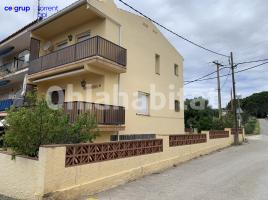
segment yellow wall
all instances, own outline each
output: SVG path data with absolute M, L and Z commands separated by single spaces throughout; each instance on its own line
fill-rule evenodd
M 11 155 L 3 154 L 5 153 L 0 153 L 0 194 L 6 195 L 10 197 L 24 199 L 35 199 L 35 193 L 38 192 L 38 193 L 42 191 L 39 187 L 39 175 L 41 175 L 39 172 L 39 161 L 24 158 L 20 157 L 16 157 L 16 160 L 11 160 Z
M 117 105 L 118 93 L 113 94 L 113 85 L 116 85 L 118 82 L 118 75 L 115 73 L 100 69 L 93 72 L 85 71 L 80 74 L 69 76 L 68 78 L 64 77 L 45 81 L 38 83 L 38 92 L 39 96 L 45 96 L 50 87 L 57 86 L 65 90 L 65 102 L 76 101 L 82 101 L 100 103 L 104 103 L 110 105 Z M 85 80 L 88 85 L 92 85 L 92 87 L 88 86 L 86 87 L 92 89 L 84 89 L 81 85 L 81 81 Z M 106 99 L 104 95 L 101 94 L 105 91 L 108 96 L 115 97 L 113 98 Z M 99 96 L 96 95 L 99 94 Z
M 136 115 L 137 111 L 130 107 L 126 112 L 126 130 L 121 134 L 140 134 L 144 133 L 167 134 L 180 134 L 184 133 L 183 91 L 183 58 L 175 49 L 164 37 L 154 25 L 143 18 L 125 11 L 117 9 L 113 4 L 108 4 L 112 1 L 104 1 L 104 3 L 97 1 L 90 1 L 91 4 L 103 12 L 117 21 L 122 26 L 121 31 L 121 45 L 126 48 L 128 52 L 127 69 L 127 73 L 121 74 L 120 83 L 121 91 L 129 93 L 130 103 L 134 98 L 131 94 L 140 91 L 149 93 L 150 84 L 156 84 L 156 90 L 161 92 L 168 96 L 169 85 L 174 83 L 176 92 L 180 92 L 180 96 L 176 98 L 181 101 L 181 112 L 177 113 L 173 110 L 169 110 L 167 106 L 163 109 L 159 111 L 151 110 L 150 117 Z M 160 76 L 155 74 L 155 54 L 160 54 Z M 179 77 L 174 75 L 174 64 L 179 64 Z M 107 39 L 112 39 L 108 34 Z

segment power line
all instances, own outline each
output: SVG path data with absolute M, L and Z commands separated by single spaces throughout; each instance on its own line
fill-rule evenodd
M 198 80 L 200 80 L 206 77 L 216 73 L 218 71 L 214 71 L 201 77 L 191 81 L 183 81 L 189 83 L 194 82 Z
M 202 79 L 200 80 L 196 80 L 185 84 L 183 85 L 187 85 L 195 82 L 199 82 L 209 80 L 217 79 L 217 77 L 212 77 L 210 78 Z M 218 76 L 221 77 L 225 77 L 230 75 L 232 73 L 229 73 L 224 75 Z
M 261 62 L 268 61 L 268 59 L 263 59 L 259 60 L 256 60 L 243 62 L 235 64 L 235 65 L 248 64 L 257 62 Z
M 198 78 L 191 81 L 184 81 L 187 83 L 184 85 L 187 85 L 191 83 L 204 80 L 207 80 L 202 78 L 205 78 L 213 74 L 217 73 L 217 69 L 216 71 L 214 71 L 210 73 Z M 222 70 L 230 67 L 223 67 L 219 69 Z
M 184 81 L 187 83 L 184 85 L 187 85 L 191 83 L 196 82 L 208 80 L 212 80 L 217 78 L 218 77 L 214 77 L 205 79 L 204 78 L 209 76 L 217 72 L 218 71 L 214 71 L 210 73 L 199 78 L 195 79 L 191 81 Z M 238 63 L 237 62 L 236 66 L 242 64 L 246 64 L 258 62 L 264 61 L 268 61 L 268 59 L 263 59 L 261 60 L 250 61 Z M 259 65 L 244 69 L 247 70 L 261 66 L 267 63 L 268 63 L 268 62 L 264 62 L 266 63 L 263 63 Z M 228 74 L 226 74 L 219 77 L 223 77 L 231 75 L 230 71 L 229 70 Z M 227 77 L 222 87 L 226 84 L 228 77 Z M 226 68 L 230 68 L 228 67 L 224 67 L 219 70 L 221 70 Z M 243 71 L 238 71 L 234 73 L 242 72 L 244 71 L 243 69 Z M 225 64 L 224 66 L 226 66 Z
M 242 70 L 237 71 L 236 73 L 244 72 L 245 71 L 256 68 L 262 66 L 266 64 L 268 64 L 268 62 L 264 62 L 264 63 L 251 67 L 246 68 Z
M 266 64 L 268 64 L 268 62 L 264 62 L 264 63 L 254 66 L 243 69 L 235 72 L 233 73 L 237 73 L 235 74 L 250 70 L 251 69 L 252 69 L 262 66 Z M 194 81 L 195 82 L 197 82 L 209 80 L 217 79 L 217 77 L 210 77 L 212 78 L 208 78 Z M 227 73 L 229 74 L 222 75 L 219 77 L 225 77 L 231 75 L 231 73 Z M 190 82 L 183 85 L 187 85 L 194 82 Z
M 228 80 L 229 76 L 230 75 L 226 76 L 226 78 L 223 84 L 222 85 L 222 90 L 224 88 Z M 230 74 L 231 73 L 231 69 L 230 67 L 228 74 Z
M 229 56 L 222 54 L 213 50 L 207 48 L 186 38 L 185 37 L 180 35 L 174 31 L 168 28 L 151 18 L 146 15 L 140 11 L 136 9 L 132 6 L 121 0 L 118 0 L 126 6 L 128 7 L 145 18 L 149 20 L 159 26 L 171 33 L 184 40 L 192 44 L 193 45 L 198 47 L 209 52 L 220 56 L 227 57 L 229 58 Z

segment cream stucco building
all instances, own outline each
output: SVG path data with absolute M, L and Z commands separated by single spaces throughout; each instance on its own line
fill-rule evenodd
M 39 95 L 47 95 L 51 97 L 52 104 L 62 104 L 73 120 L 81 113 L 88 109 L 97 117 L 101 134 L 97 141 L 109 141 L 117 135 L 131 135 L 137 138 L 150 137 L 155 134 L 162 135 L 180 134 L 184 133 L 183 91 L 183 58 L 162 34 L 149 20 L 118 8 L 112 0 L 81 0 L 46 19 L 34 24 L 28 31 L 31 35 L 30 48 L 30 61 L 28 75 L 28 84 L 35 85 Z

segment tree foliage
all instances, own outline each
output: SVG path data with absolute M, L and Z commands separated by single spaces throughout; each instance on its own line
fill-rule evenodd
M 199 132 L 202 130 L 209 130 L 213 128 L 214 124 L 214 119 L 218 112 L 212 109 L 209 105 L 209 101 L 201 97 L 197 97 L 199 98 L 190 99 L 186 99 L 185 102 L 185 127 L 188 128 L 197 128 Z
M 33 99 L 27 102 L 30 106 L 16 109 L 12 108 L 8 111 L 6 132 L 4 139 L 5 146 L 13 149 L 16 154 L 21 154 L 34 157 L 38 156 L 38 150 L 41 145 L 58 144 L 66 144 L 86 142 L 90 142 L 94 140 L 97 134 L 95 130 L 97 126 L 96 123 L 95 118 L 87 114 L 81 115 L 76 122 L 70 123 L 66 114 L 61 110 L 53 110 L 49 108 L 44 98 L 37 99 L 30 97 Z
M 263 118 L 267 117 L 268 113 L 268 92 L 263 92 L 259 93 L 256 93 L 250 96 L 240 100 L 241 107 L 243 111 L 248 113 L 252 116 L 254 116 L 258 118 Z M 230 101 L 227 107 L 228 108 L 232 107 L 231 106 L 231 102 Z
M 251 115 L 259 118 L 263 118 L 267 117 L 268 111 L 268 92 L 262 92 L 260 93 L 256 93 L 246 98 L 242 99 L 242 109 L 243 109 L 249 113 Z
M 219 114 L 217 109 L 213 109 L 209 104 L 208 100 L 201 97 L 197 97 L 199 98 L 190 99 L 186 99 L 185 104 L 185 127 L 188 128 L 195 128 L 199 131 L 198 132 L 206 130 L 224 130 L 224 128 L 230 128 L 234 126 L 234 119 L 232 113 L 228 112 L 225 117 L 224 115 L 221 120 L 218 118 Z

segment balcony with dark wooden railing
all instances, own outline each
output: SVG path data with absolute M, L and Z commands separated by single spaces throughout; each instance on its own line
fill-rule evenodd
M 30 66 L 29 73 L 30 75 L 41 72 L 58 67 L 65 65 L 70 64 L 87 59 L 101 59 L 109 62 L 110 66 L 114 65 L 118 68 L 125 70 L 126 69 L 127 55 L 127 50 L 120 46 L 99 36 L 96 36 L 89 39 L 75 44 L 53 52 L 33 60 L 30 62 Z
M 26 69 L 29 65 L 30 64 L 26 61 L 22 60 L 19 58 L 15 58 L 10 61 L 2 65 L 0 65 L 0 78 L 2 78 L 6 76 L 10 75 L 21 70 Z
M 121 126 L 125 124 L 125 108 L 120 106 L 107 105 L 87 102 L 81 102 L 77 101 L 75 102 L 65 102 L 63 106 L 64 111 L 66 112 L 68 116 L 70 121 L 73 122 L 82 114 L 84 113 L 88 113 L 94 117 L 96 118 L 96 122 L 100 125 L 106 125 Z

